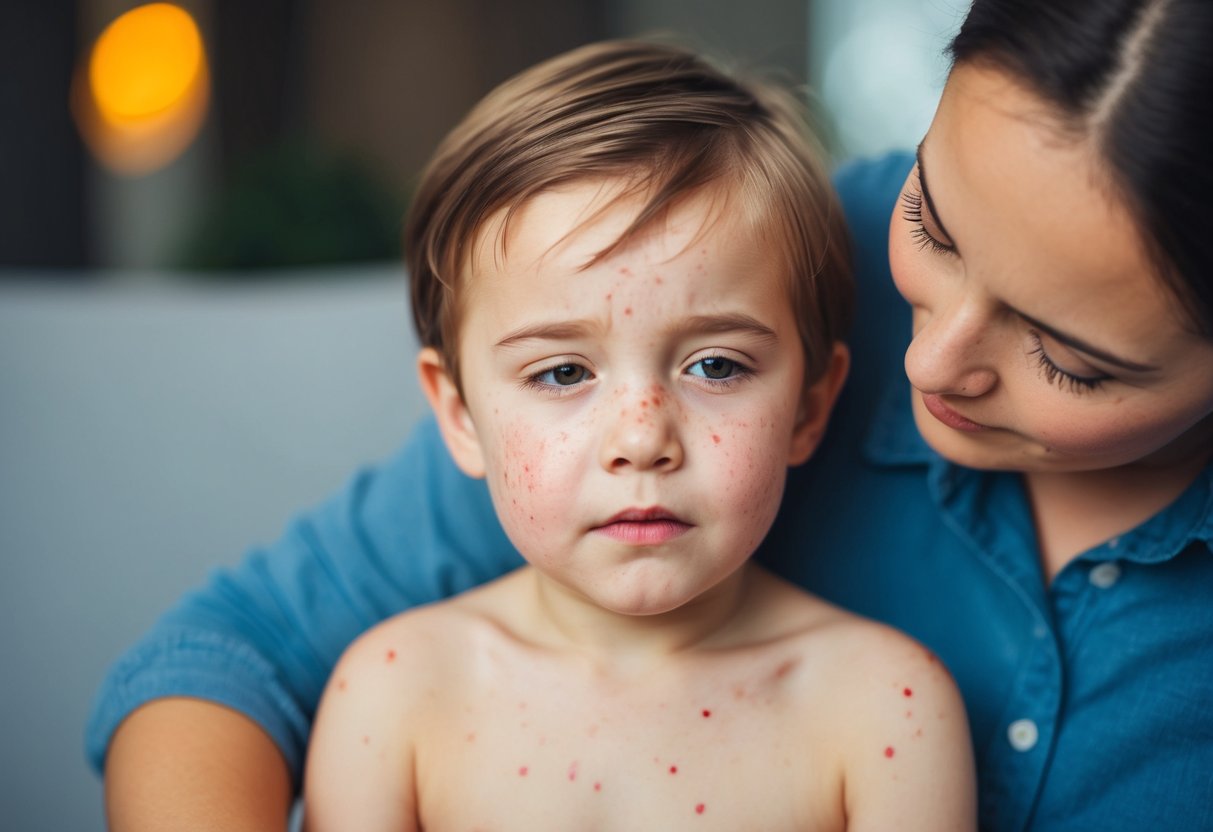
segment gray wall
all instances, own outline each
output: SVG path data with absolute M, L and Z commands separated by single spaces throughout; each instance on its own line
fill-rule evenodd
M 0 828 L 17 832 L 85 832 L 103 829 L 100 782 L 85 764 L 81 728 L 105 668 L 185 590 L 197 584 L 216 566 L 235 562 L 249 545 L 273 540 L 290 516 L 338 488 L 358 466 L 378 460 L 398 446 L 423 406 L 411 366 L 415 349 L 406 312 L 404 276 L 397 266 L 342 270 L 325 281 L 304 273 L 259 286 L 185 287 L 144 279 L 88 288 L 0 281 L 0 608 L 5 612 L 0 641 Z

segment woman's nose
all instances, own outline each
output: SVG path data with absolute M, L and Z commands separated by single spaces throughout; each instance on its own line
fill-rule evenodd
M 679 468 L 683 462 L 683 449 L 678 431 L 676 405 L 665 390 L 651 389 L 642 395 L 623 392 L 615 395 L 600 450 L 600 463 L 607 472 L 620 473 L 630 470 L 667 472 Z
M 914 335 L 905 356 L 905 370 L 910 383 L 922 393 L 976 397 L 988 393 L 996 386 L 998 377 L 990 358 L 991 321 L 977 303 L 960 300 L 949 306 L 929 311 L 916 307 L 914 314 Z

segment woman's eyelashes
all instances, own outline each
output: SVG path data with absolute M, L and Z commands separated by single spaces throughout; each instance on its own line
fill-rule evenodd
M 1029 334 L 1034 344 L 1029 353 L 1035 357 L 1042 376 L 1050 383 L 1074 393 L 1082 393 L 1096 389 L 1112 377 L 1105 374 L 1081 375 L 1068 371 L 1059 366 L 1047 353 L 1039 333 L 1030 329 Z
M 921 250 L 926 249 L 938 254 L 955 254 L 955 247 L 939 240 L 927 230 L 923 215 L 924 205 L 924 198 L 921 190 L 916 190 L 907 185 L 901 196 L 902 212 L 903 218 L 913 226 L 910 233 L 916 247 Z

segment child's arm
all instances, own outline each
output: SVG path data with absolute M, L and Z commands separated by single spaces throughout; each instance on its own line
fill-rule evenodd
M 398 620 L 374 629 L 355 642 L 339 661 L 322 697 L 309 744 L 304 781 L 304 832 L 355 830 L 362 832 L 412 832 L 419 829 L 411 738 L 405 725 L 412 708 L 404 678 L 412 682 L 426 677 L 428 668 L 424 658 L 412 655 L 397 657 L 394 647 L 383 636 Z
M 893 828 L 905 832 L 971 832 L 976 829 L 976 782 L 969 729 L 962 699 L 946 668 L 931 653 L 905 636 L 885 630 L 873 645 L 859 654 L 856 691 L 844 717 L 851 736 L 846 748 L 844 800 L 848 832 L 882 832 Z

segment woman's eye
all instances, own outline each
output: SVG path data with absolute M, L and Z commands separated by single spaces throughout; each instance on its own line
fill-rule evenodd
M 740 374 L 746 370 L 739 363 L 729 359 L 717 356 L 702 359 L 691 365 L 688 369 L 689 374 L 716 381 L 728 379 Z
M 553 386 L 571 386 L 593 378 L 592 374 L 583 366 L 576 364 L 562 364 L 537 374 L 532 378 L 536 382 Z

